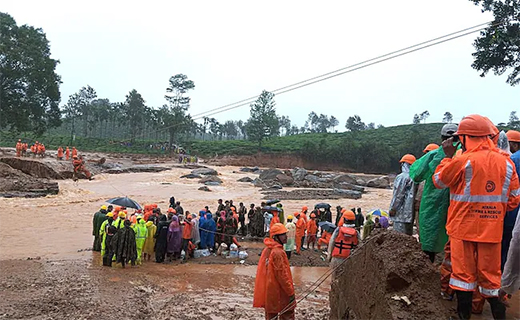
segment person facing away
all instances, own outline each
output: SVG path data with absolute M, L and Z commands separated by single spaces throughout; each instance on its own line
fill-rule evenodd
M 357 210 L 357 212 L 355 216 L 356 218 L 355 224 L 358 231 L 363 227 L 364 223 L 364 217 L 362 213 L 362 209 L 358 207 Z
M 156 230 L 157 228 L 153 222 L 154 221 L 147 221 L 146 224 L 147 232 L 147 236 L 144 244 L 143 251 L 143 260 L 148 261 L 150 261 L 153 254 L 154 254 L 155 248 L 155 238 Z
M 178 215 L 184 215 L 184 210 L 182 206 L 181 205 L 180 201 L 177 201 L 176 204 L 175 211 L 176 211 Z
M 318 229 L 317 225 L 316 216 L 313 212 L 312 214 L 311 212 L 310 219 L 307 223 L 306 227 L 307 235 L 307 249 L 310 249 L 311 243 L 312 245 L 312 249 L 315 250 L 315 246 L 317 239 L 317 235 Z
M 404 155 L 400 161 L 401 165 L 401 173 L 395 178 L 393 190 L 393 196 L 390 205 L 390 210 L 389 212 L 394 222 L 394 230 L 409 235 L 413 235 L 414 204 L 415 188 L 415 183 L 411 180 L 409 175 L 410 167 L 416 160 L 415 156 L 409 154 Z
M 420 241 L 422 249 L 429 257 L 433 263 L 436 254 L 445 251 L 445 246 L 448 240 L 445 228 L 449 203 L 449 189 L 439 189 L 435 188 L 432 178 L 437 167 L 445 156 L 443 149 L 429 145 L 424 150 L 429 151 L 411 165 L 409 174 L 411 179 L 418 184 L 424 182 L 424 185 L 418 213 L 418 224 L 420 228 Z M 441 140 L 444 141 L 451 138 L 458 129 L 458 124 L 445 124 L 441 130 Z
M 123 229 L 119 229 L 112 240 L 112 244 L 116 257 L 116 262 L 122 264 L 123 269 L 129 261 L 133 267 L 135 264 L 137 257 L 137 253 L 135 233 L 131 227 L 131 223 L 129 220 L 125 220 Z
M 100 230 L 101 226 L 105 220 L 109 217 L 106 216 L 107 212 L 107 208 L 104 204 L 103 206 L 101 206 L 100 210 L 95 213 L 93 217 L 93 228 L 92 235 L 94 236 L 93 251 L 97 251 L 97 252 L 101 251 L 102 234 L 101 236 L 100 234 Z
M 294 217 L 293 215 L 289 215 L 287 218 L 287 223 L 285 226 L 288 231 L 287 232 L 287 241 L 284 245 L 284 250 L 286 253 L 289 260 L 291 257 L 292 251 L 296 250 L 295 249 L 295 247 L 296 225 L 293 223 Z
M 205 229 L 203 232 L 205 233 L 204 237 L 201 237 L 201 248 L 204 249 L 208 249 L 213 251 L 215 243 L 215 232 L 217 231 L 217 227 L 215 222 L 212 218 L 212 214 L 207 212 L 206 217 L 206 218 L 202 226 L 203 229 Z M 202 231 L 201 234 L 202 236 Z
M 191 219 L 191 215 L 187 214 L 185 221 L 183 221 L 182 242 L 182 249 L 185 253 L 184 258 L 185 262 L 188 258 L 189 246 L 192 240 L 192 235 L 193 225 Z
M 247 228 L 245 223 L 246 219 L 247 209 L 241 201 L 239 204 L 239 206 L 238 211 L 240 227 L 240 232 L 242 236 L 248 235 L 247 234 Z
M 350 255 L 352 250 L 359 244 L 359 234 L 355 227 L 355 214 L 351 211 L 347 211 L 344 215 L 344 224 L 337 227 L 332 234 L 328 248 L 328 260 L 330 263 L 330 268 L 334 270 L 333 275 L 333 280 L 336 276 L 336 268 L 340 266 Z
M 469 115 L 462 120 L 456 133 L 462 146 L 462 154 L 453 158 L 456 149 L 451 138 L 442 143 L 445 157 L 436 169 L 433 179 L 436 188 L 450 188 L 450 205 L 448 211 L 446 230 L 450 238 L 452 271 L 450 285 L 457 295 L 457 311 L 461 319 L 469 319 L 471 315 L 473 290 L 479 289 L 481 295 L 490 302 L 493 318 L 498 319 L 505 319 L 505 306 L 499 298 L 501 275 L 500 265 L 501 244 L 505 212 L 517 207 L 520 202 L 520 184 L 512 161 L 498 150 L 490 137 L 496 135 L 495 128 L 488 119 L 479 115 Z
M 167 236 L 167 253 L 170 259 L 176 260 L 176 259 L 180 258 L 181 254 L 182 244 L 182 236 L 181 227 L 179 223 L 178 217 L 174 215 L 169 225 Z
M 142 262 L 143 248 L 148 235 L 148 230 L 146 226 L 146 222 L 141 215 L 138 215 L 136 220 L 137 222 L 134 228 L 136 240 L 137 259 L 136 260 L 137 264 L 141 264 Z
M 303 219 L 302 214 L 301 212 L 296 212 L 295 216 L 297 219 L 295 226 L 296 226 L 295 237 L 296 251 L 295 255 L 300 255 L 303 247 L 305 237 L 306 225 L 305 219 Z
M 98 233 L 101 240 L 101 257 L 103 258 L 105 255 L 107 246 L 106 245 L 106 240 L 108 231 L 108 227 L 112 225 L 113 221 L 113 213 L 110 212 L 106 214 L 107 219 L 102 223 L 99 229 Z
M 155 257 L 157 263 L 161 263 L 164 262 L 167 248 L 167 239 L 169 224 L 165 215 L 160 216 L 155 236 L 156 240 Z
M 254 292 L 253 307 L 265 309 L 265 319 L 269 320 L 274 319 L 294 319 L 296 306 L 293 281 L 288 258 L 283 249 L 283 245 L 287 243 L 287 229 L 282 223 L 276 223 L 271 229 L 270 237 L 263 240 L 266 247 L 262 252 L 257 269 Z
M 513 233 L 519 210 L 519 205 L 517 207 L 509 211 L 507 211 L 504 220 L 504 227 L 502 244 L 501 257 L 501 267 L 503 271 L 506 262 L 511 241 Z M 515 167 L 517 174 L 520 172 L 520 132 L 513 130 L 509 130 L 506 135 L 508 140 L 509 145 L 509 149 L 511 153 L 511 160 Z

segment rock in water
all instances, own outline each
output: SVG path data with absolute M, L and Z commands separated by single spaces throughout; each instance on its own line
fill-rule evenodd
M 192 170 L 192 172 L 190 173 L 197 175 L 214 175 L 214 176 L 218 175 L 218 172 L 216 170 L 209 168 L 200 168 L 198 169 Z
M 199 179 L 203 177 L 202 176 L 197 174 L 189 173 L 191 174 L 184 175 L 179 178 L 195 179 Z
M 246 167 L 240 169 L 241 172 L 248 172 L 255 173 L 259 171 L 260 169 L 257 167 L 250 168 Z
M 357 184 L 356 178 L 353 176 L 349 174 L 342 174 L 334 178 L 334 182 L 336 183 L 340 183 L 345 182 L 351 184 Z
M 199 183 L 202 183 L 208 185 L 208 183 L 210 183 L 209 185 L 219 185 L 224 182 L 217 176 L 212 176 L 211 174 L 210 176 L 206 176 L 199 180 Z
M 269 169 L 263 170 L 259 177 L 261 180 L 265 182 L 275 180 L 277 176 L 277 175 L 282 174 L 283 176 L 283 172 L 282 171 L 278 169 L 271 168 Z
M 390 186 L 390 182 L 388 177 L 385 176 L 374 179 L 372 179 L 367 182 L 367 186 L 369 187 L 380 188 L 387 188 Z
M 237 180 L 239 182 L 254 182 L 252 181 L 254 180 L 249 177 L 244 177 Z
M 299 168 L 297 167 L 293 169 L 293 179 L 296 181 L 303 181 L 305 177 L 308 173 L 306 169 L 302 168 Z
M 203 187 L 198 188 L 198 190 L 203 191 L 210 192 L 212 191 L 209 187 L 205 186 L 201 186 Z
M 450 315 L 443 303 L 439 293 L 440 283 L 440 276 L 438 271 L 424 255 L 419 244 L 413 237 L 392 231 L 383 231 L 375 234 L 358 247 L 345 262 L 335 273 L 329 296 L 331 311 L 330 315 L 331 319 L 425 319 L 448 319 Z M 409 297 L 411 305 L 391 298 L 397 295 L 401 297 Z

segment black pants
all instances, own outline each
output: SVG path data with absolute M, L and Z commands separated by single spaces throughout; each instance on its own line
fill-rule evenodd
M 286 254 L 289 260 L 291 257 L 291 255 L 292 251 L 285 251 Z
M 427 251 L 422 251 L 427 255 L 428 255 L 429 258 L 432 263 L 434 263 L 436 255 L 436 253 L 435 252 Z

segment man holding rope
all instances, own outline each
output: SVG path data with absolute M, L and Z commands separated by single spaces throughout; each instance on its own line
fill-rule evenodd
M 290 320 L 295 318 L 295 300 L 294 287 L 289 262 L 283 246 L 287 241 L 287 229 L 282 223 L 275 223 L 270 230 L 270 237 L 263 240 L 266 247 L 263 251 L 259 261 L 256 275 L 253 306 L 265 309 L 265 315 L 267 320 L 275 319 Z

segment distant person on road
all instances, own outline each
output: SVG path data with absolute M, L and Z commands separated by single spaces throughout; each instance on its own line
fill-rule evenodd
M 293 281 L 288 258 L 283 249 L 283 245 L 287 243 L 287 229 L 283 224 L 279 223 L 272 226 L 270 237 L 264 240 L 266 247 L 262 252 L 258 265 L 255 282 L 253 307 L 261 308 L 265 308 L 265 319 L 269 320 L 274 319 L 295 319 L 295 310 L 296 305 Z
M 392 198 L 389 212 L 394 222 L 394 230 L 411 236 L 413 232 L 414 204 L 415 188 L 415 184 L 409 176 L 410 167 L 416 160 L 415 156 L 406 153 L 400 160 L 402 172 L 395 178 Z
M 96 212 L 93 217 L 93 228 L 92 235 L 94 236 L 93 251 L 101 252 L 101 245 L 102 239 L 100 234 L 100 230 L 101 226 L 106 219 L 107 221 L 107 207 L 104 205 L 102 205 L 99 211 Z

